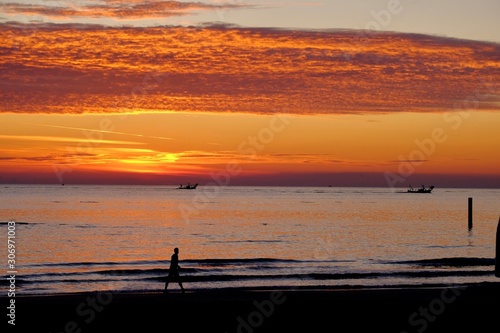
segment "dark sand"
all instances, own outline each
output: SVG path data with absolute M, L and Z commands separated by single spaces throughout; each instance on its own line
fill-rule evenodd
M 225 332 L 443 332 L 500 332 L 500 283 L 485 283 L 456 288 L 446 287 L 415 287 L 380 289 L 354 289 L 248 290 L 234 289 L 214 291 L 196 291 L 183 294 L 175 287 L 166 295 L 160 293 L 89 293 L 49 296 L 16 296 L 16 331 L 31 332 Z M 8 299 L 2 295 L 2 304 L 8 304 Z M 9 319 L 3 314 L 4 322 Z

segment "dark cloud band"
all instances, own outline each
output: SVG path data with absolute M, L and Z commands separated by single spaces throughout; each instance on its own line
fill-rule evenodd
M 248 6 L 241 4 L 237 4 L 229 2 L 225 3 L 184 2 L 178 1 L 146 0 L 125 1 L 107 0 L 103 0 L 86 4 L 76 4 L 69 2 L 65 5 L 55 6 L 32 4 L 10 3 L 0 4 L 0 11 L 10 14 L 39 15 L 50 17 L 64 18 L 75 17 L 104 18 L 129 19 L 167 17 L 185 15 L 194 11 L 207 10 L 214 10 L 243 8 Z

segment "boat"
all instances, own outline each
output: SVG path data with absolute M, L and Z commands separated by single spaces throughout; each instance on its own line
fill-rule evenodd
M 409 189 L 406 191 L 409 193 L 431 193 L 434 188 L 434 186 L 430 186 L 429 188 L 426 188 L 423 184 L 421 188 L 414 188 L 410 185 Z
M 196 189 L 198 185 L 198 183 L 194 184 L 187 183 L 189 184 L 186 185 L 182 185 L 182 184 L 177 188 L 180 189 Z

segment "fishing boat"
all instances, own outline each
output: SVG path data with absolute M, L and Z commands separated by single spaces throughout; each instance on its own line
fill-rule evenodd
M 180 189 L 196 189 L 198 185 L 198 183 L 194 184 L 187 183 L 189 184 L 186 185 L 182 185 L 182 184 L 177 188 Z
M 429 188 L 426 188 L 423 184 L 421 188 L 414 188 L 410 185 L 409 189 L 406 191 L 409 193 L 431 193 L 434 188 L 434 186 L 430 186 Z

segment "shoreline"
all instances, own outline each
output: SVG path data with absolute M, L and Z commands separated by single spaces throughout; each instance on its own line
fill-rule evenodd
M 342 331 L 341 326 L 351 333 L 363 330 L 391 332 L 452 332 L 468 330 L 479 331 L 500 327 L 500 322 L 497 318 L 500 311 L 500 283 L 489 282 L 465 285 L 376 288 L 369 287 L 359 288 L 281 288 L 232 288 L 220 290 L 204 290 L 188 291 L 184 294 L 174 287 L 165 296 L 161 290 L 155 292 L 110 292 L 106 291 L 48 295 L 16 295 L 16 328 L 50 332 L 80 333 L 84 332 L 152 331 L 176 328 L 188 332 L 194 331 L 213 332 L 239 332 L 244 333 L 298 331 Z M 2 304 L 7 304 L 8 298 L 2 295 Z
M 497 282 L 491 282 L 487 281 L 467 283 L 455 283 L 451 284 L 437 283 L 405 284 L 381 285 L 355 285 L 351 284 L 337 285 L 318 285 L 312 286 L 308 285 L 294 286 L 289 285 L 275 286 L 244 286 L 216 288 L 198 288 L 194 289 L 186 288 L 188 293 L 206 294 L 215 293 L 263 292 L 281 291 L 286 292 L 297 292 L 301 291 L 322 292 L 362 291 L 405 290 L 424 290 L 441 289 L 453 287 L 475 287 L 492 286 L 498 284 L 500 285 L 500 280 Z M 155 295 L 162 292 L 163 280 L 159 285 L 159 289 L 147 289 L 113 290 L 109 289 L 74 292 L 48 293 L 40 293 L 26 294 L 19 290 L 15 293 L 17 298 L 48 297 L 46 298 L 57 297 L 76 297 L 99 293 L 110 293 L 116 295 L 146 295 L 150 294 Z M 181 291 L 177 284 L 174 284 L 167 290 L 174 294 Z M 0 295 L 0 299 L 8 298 L 4 295 Z M 190 282 L 183 281 L 184 285 Z

